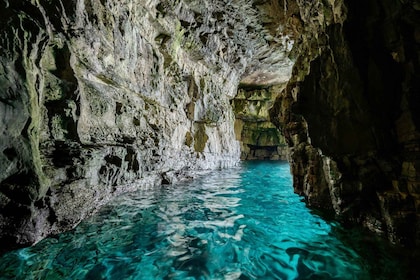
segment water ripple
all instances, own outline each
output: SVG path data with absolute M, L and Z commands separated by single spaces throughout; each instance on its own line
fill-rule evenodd
M 100 213 L 84 222 L 75 229 L 56 238 L 46 239 L 34 246 L 9 253 L 0 258 L 0 279 L 242 279 L 370 279 L 369 267 L 361 256 L 338 238 L 334 232 L 341 227 L 336 223 L 328 223 L 307 209 L 298 196 L 293 193 L 288 164 L 260 162 L 245 164 L 239 168 L 209 173 L 193 182 L 163 187 L 159 189 L 128 194 L 120 197 L 102 209 Z

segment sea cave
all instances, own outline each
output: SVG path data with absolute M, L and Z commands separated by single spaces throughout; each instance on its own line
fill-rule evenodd
M 420 218 L 420 0 L 315 0 L 0 0 L 0 279 L 419 279 Z

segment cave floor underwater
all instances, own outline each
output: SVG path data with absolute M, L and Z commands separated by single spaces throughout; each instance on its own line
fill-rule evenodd
M 33 246 L 10 252 L 0 257 L 0 279 L 416 279 L 412 260 L 408 259 L 403 252 L 377 237 L 360 229 L 346 229 L 337 222 L 324 218 L 315 211 L 307 208 L 301 198 L 293 193 L 292 182 L 288 163 L 280 161 L 252 161 L 241 163 L 238 167 L 210 172 L 200 176 L 195 180 L 127 194 L 119 197 L 105 206 L 94 216 L 84 221 L 72 231 L 45 239 Z

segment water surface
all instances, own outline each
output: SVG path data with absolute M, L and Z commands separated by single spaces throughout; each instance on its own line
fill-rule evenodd
M 236 168 L 212 172 L 191 182 L 123 195 L 106 206 L 96 215 L 82 223 L 75 230 L 42 241 L 35 246 L 11 252 L 0 258 L 0 279 L 7 279 L 309 279 L 399 279 L 402 268 L 398 261 L 381 253 L 372 260 L 361 256 L 351 243 L 342 241 L 343 230 L 339 224 L 326 221 L 308 209 L 298 196 L 293 193 L 289 164 L 282 162 L 247 162 Z M 378 264 L 383 268 L 372 274 Z

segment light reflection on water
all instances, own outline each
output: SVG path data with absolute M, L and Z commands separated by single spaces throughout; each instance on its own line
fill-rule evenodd
M 237 168 L 213 172 L 190 182 L 160 188 L 152 191 L 131 193 L 120 197 L 102 209 L 98 214 L 82 223 L 73 231 L 62 234 L 55 238 L 48 238 L 33 247 L 19 250 L 9 253 L 0 258 L 0 279 L 15 279 L 373 279 L 369 272 L 369 264 L 353 250 L 341 242 L 335 233 L 340 229 L 338 224 L 328 223 L 307 209 L 299 197 L 293 193 L 289 165 L 283 162 L 247 162 Z

